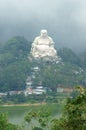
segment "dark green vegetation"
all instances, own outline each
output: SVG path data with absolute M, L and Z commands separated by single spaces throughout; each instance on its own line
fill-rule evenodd
M 1 105 L 6 104 L 10 104 L 8 105 L 13 104 L 17 104 L 28 103 L 26 104 L 30 103 L 28 104 L 41 103 L 46 103 L 44 102 L 49 103 L 58 103 L 63 101 L 64 99 L 65 101 L 65 97 L 66 98 L 70 95 L 66 93 L 65 94 L 63 93 L 58 93 L 60 94 L 53 92 L 50 93 L 37 95 L 36 94 L 32 94 L 27 96 L 26 97 L 23 93 L 21 94 L 10 95 L 4 96 L 0 99 L 0 103 Z
M 1 47 L 0 48 L 1 52 L 0 50 L 0 91 L 18 90 L 24 89 L 25 87 L 25 82 L 28 74 L 29 74 L 31 66 L 30 63 L 27 58 L 28 53 L 30 50 L 30 45 L 32 44 L 22 37 L 15 37 L 11 39 Z
M 64 108 L 64 112 L 61 118 L 59 119 L 55 119 L 51 121 L 53 121 L 52 130 L 85 130 L 86 128 L 86 89 L 84 89 L 80 87 L 78 89 L 78 94 L 75 98 L 71 99 L 71 98 L 68 99 L 66 104 Z
M 60 107 L 59 106 L 59 104 L 48 104 L 44 106 L 37 106 L 34 108 L 27 110 L 29 111 L 27 115 L 25 116 L 25 120 L 28 124 L 27 130 L 86 130 L 86 89 L 81 87 L 78 87 L 76 88 L 77 94 L 74 98 L 68 98 L 64 106 L 64 110 L 60 103 Z M 25 126 L 27 125 L 23 126 L 24 127 L 19 128 L 15 125 L 9 124 L 7 118 L 5 114 L 0 114 L 0 128 L 4 130 L 15 130 L 16 127 L 16 129 L 26 130 Z M 63 109 L 63 113 L 59 118 L 55 116 L 58 112 L 62 111 Z M 9 129 L 7 129 L 8 127 L 9 125 Z M 58 107 L 60 108 L 58 110 Z M 62 110 L 59 111 L 59 110 L 60 109 Z M 30 108 L 32 107 L 31 105 Z M 53 113 L 54 112 L 56 113 Z
M 26 79 L 28 75 L 31 75 L 32 69 L 33 67 L 38 66 L 40 67 L 40 70 L 33 81 L 33 85 L 34 87 L 39 83 L 37 82 L 42 81 L 43 85 L 44 86 L 49 87 L 53 90 L 56 91 L 57 86 L 60 85 L 64 86 L 65 87 L 70 87 L 80 84 L 78 85 L 82 85 L 86 86 L 86 78 L 85 80 L 86 74 L 86 52 L 82 53 L 84 54 L 77 55 L 70 49 L 66 48 L 60 49 L 58 51 L 58 55 L 62 57 L 63 63 L 59 64 L 49 63 L 49 62 L 44 63 L 43 61 L 31 61 L 31 60 L 27 58 L 31 48 L 31 42 L 29 42 L 23 37 L 14 37 L 8 41 L 2 46 L 0 46 L 0 91 L 4 91 L 2 92 L 13 90 L 21 90 L 25 89 L 25 85 Z
M 10 91 L 11 90 L 24 90 L 26 85 L 25 86 L 26 79 L 29 74 L 30 76 L 32 72 L 34 67 L 38 66 L 41 69 L 35 74 L 35 78 L 33 80 L 33 87 L 34 87 L 40 82 L 38 81 L 42 81 L 43 86 L 51 88 L 55 93 L 58 86 L 69 87 L 73 87 L 76 85 L 81 85 L 86 86 L 86 52 L 83 53 L 79 55 L 77 55 L 71 50 L 67 48 L 59 49 L 58 51 L 58 55 L 62 57 L 62 63 L 58 64 L 48 62 L 38 61 L 31 61 L 31 60 L 27 58 L 30 51 L 31 46 L 31 42 L 29 42 L 25 39 L 22 37 L 14 37 L 7 42 L 2 46 L 0 46 L 0 92 Z M 54 118 L 52 120 L 52 112 L 53 110 L 56 114 L 59 111 L 53 107 L 52 111 L 50 109 L 49 112 L 45 109 L 41 109 L 44 111 L 38 110 L 40 111 L 36 110 L 36 108 L 34 112 L 33 108 L 25 118 L 25 120 L 31 126 L 33 130 L 44 130 L 42 129 L 51 130 L 78 130 L 76 129 L 85 130 L 86 128 L 86 90 L 80 88 L 78 93 L 76 92 L 71 94 L 73 98 L 69 98 L 66 103 L 62 117 L 60 119 Z M 10 96 L 8 92 L 7 97 L 2 97 L 4 98 L 0 99 L 0 103 L 2 103 L 9 100 L 10 102 L 12 101 L 15 103 L 20 103 L 25 102 L 30 103 L 34 103 L 34 98 L 39 102 L 57 103 L 58 104 L 63 102 L 59 102 L 58 98 L 56 94 L 52 96 L 53 93 L 48 93 L 51 95 L 41 95 L 41 97 L 37 95 L 31 95 L 27 97 L 24 96 L 23 93 L 20 95 L 14 95 Z M 6 115 L 4 114 L 0 114 L 0 129 L 3 130 L 16 130 L 21 128 L 17 128 L 19 127 L 9 123 Z M 33 125 L 33 120 L 35 120 L 39 125 L 37 126 Z
M 13 124 L 9 123 L 8 119 L 6 114 L 2 113 L 0 113 L 0 130 L 19 130 L 19 127 Z
M 32 126 L 32 130 L 45 130 L 43 129 L 50 130 L 85 130 L 86 128 L 86 89 L 81 88 L 79 87 L 77 91 L 79 92 L 77 96 L 74 98 L 73 99 L 71 98 L 68 99 L 64 108 L 64 111 L 62 117 L 58 118 L 60 119 L 54 118 L 52 118 L 49 110 L 48 109 L 45 111 L 37 111 L 39 112 L 34 111 L 30 111 L 26 117 L 25 118 L 26 122 L 27 122 Z M 36 120 L 39 124 L 39 126 L 38 127 L 34 125 L 33 120 Z
M 0 112 L 3 113 L 7 113 L 9 118 L 10 118 L 10 122 L 13 116 L 13 119 L 15 116 L 16 120 L 18 119 L 16 117 L 22 118 L 23 117 L 24 119 L 25 114 L 26 116 L 29 111 L 33 111 L 37 112 L 43 110 L 44 112 L 47 108 L 51 113 L 51 116 L 55 116 L 57 115 L 55 114 L 60 115 L 62 110 L 63 110 L 64 104 L 65 103 L 61 104 L 63 103 L 51 103 L 45 104 L 39 103 L 41 104 L 36 103 L 34 104 L 29 105 L 31 104 L 28 105 L 28 104 L 24 106 L 18 106 L 20 105 L 16 106 L 17 105 L 11 106 L 1 106 L 0 108 Z M 15 121 L 17 122 L 19 121 Z
M 47 110 L 49 110 L 51 114 L 52 117 L 53 115 L 53 117 L 57 115 L 58 116 L 60 116 L 61 112 L 63 109 L 64 104 L 33 104 L 35 105 L 27 106 L 11 106 L 5 107 L 7 106 L 3 107 L 0 107 L 0 112 L 5 113 L 7 113 L 9 121 L 10 122 L 13 124 L 14 123 L 15 124 L 19 124 L 17 125 L 21 126 L 22 130 L 32 130 L 30 128 L 24 120 L 25 120 L 24 117 L 26 117 L 27 113 L 31 111 L 34 111 L 38 113 L 39 111 L 43 112 Z M 13 129 L 8 129 L 11 130 L 15 130 Z

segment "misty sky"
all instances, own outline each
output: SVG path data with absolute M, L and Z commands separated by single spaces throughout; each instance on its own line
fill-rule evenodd
M 23 36 L 30 41 L 33 41 L 34 38 L 39 35 L 41 29 L 47 29 L 49 34 L 49 36 L 51 36 L 55 42 L 55 45 L 57 48 L 65 46 L 69 47 L 78 52 L 79 51 L 81 51 L 86 50 L 86 0 L 0 0 L 0 42 L 4 42 L 10 38 L 14 36 Z

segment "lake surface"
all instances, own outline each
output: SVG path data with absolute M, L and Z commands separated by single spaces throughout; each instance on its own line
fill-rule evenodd
M 45 109 L 43 110 L 48 110 L 48 109 L 53 112 L 50 113 L 54 116 L 58 115 L 58 117 L 61 115 L 62 109 L 63 108 L 62 105 L 58 104 L 46 104 L 48 105 L 44 105 L 34 106 L 35 105 L 31 106 L 10 106 L 6 107 L 8 106 L 0 107 L 0 112 L 2 112 L 7 113 L 10 124 L 11 123 L 20 125 L 24 123 L 24 118 L 27 114 L 29 111 L 33 110 L 38 111 L 36 110 L 41 110 Z

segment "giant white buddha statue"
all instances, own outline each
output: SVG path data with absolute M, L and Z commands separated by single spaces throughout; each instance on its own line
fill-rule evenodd
M 41 32 L 40 36 L 36 37 L 33 43 L 32 44 L 31 51 L 31 55 L 35 58 L 39 57 L 37 58 L 39 58 L 47 56 L 52 57 L 56 57 L 57 55 L 56 49 L 54 47 L 54 43 L 51 37 L 48 36 L 47 30 L 41 30 Z

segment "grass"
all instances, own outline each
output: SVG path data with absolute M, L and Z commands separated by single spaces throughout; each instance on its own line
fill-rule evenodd
M 0 108 L 0 112 L 5 112 L 9 114 L 15 114 L 13 113 L 18 114 L 16 113 L 21 114 L 23 114 L 21 113 L 27 112 L 31 110 L 39 111 L 40 110 L 47 110 L 51 111 L 52 116 L 53 115 L 57 113 L 62 111 L 64 104 L 50 103 L 52 104 L 47 103 L 49 104 L 41 105 L 42 104 L 38 105 L 26 106 L 8 106 L 10 107 L 6 106 L 7 107 L 1 106 Z

